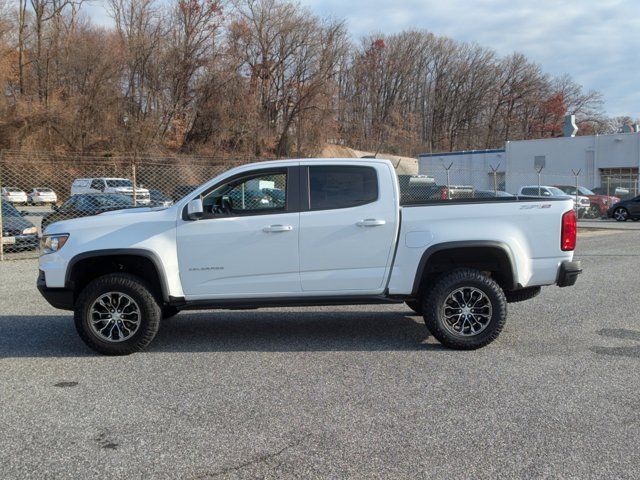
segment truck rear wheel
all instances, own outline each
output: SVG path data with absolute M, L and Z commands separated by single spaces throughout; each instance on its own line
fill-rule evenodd
M 507 310 L 507 302 L 504 292 L 494 280 L 475 269 L 460 268 L 443 275 L 426 295 L 423 304 L 424 320 L 431 334 L 445 346 L 451 348 L 465 350 L 477 349 L 490 343 L 498 337 L 506 322 Z
M 127 355 L 144 349 L 153 339 L 157 333 L 162 315 L 161 309 L 149 286 L 137 276 L 121 273 L 106 275 L 93 280 L 80 294 L 76 303 L 74 315 L 75 326 L 82 340 L 93 350 L 106 355 Z

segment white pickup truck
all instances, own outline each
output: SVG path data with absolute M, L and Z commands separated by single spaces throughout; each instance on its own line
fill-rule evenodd
M 582 268 L 572 260 L 576 239 L 576 221 L 572 200 L 545 198 L 499 198 L 403 201 L 392 163 L 375 159 L 308 159 L 257 163 L 237 167 L 207 182 L 168 208 L 137 208 L 53 223 L 43 235 L 38 288 L 52 306 L 74 311 L 75 325 L 81 337 L 92 349 L 105 354 L 128 354 L 145 348 L 155 336 L 161 320 L 185 309 L 230 309 L 287 306 L 312 306 L 403 302 L 423 316 L 429 331 L 445 346 L 461 349 L 480 348 L 497 338 L 506 321 L 507 303 L 534 297 L 543 285 L 573 286 Z

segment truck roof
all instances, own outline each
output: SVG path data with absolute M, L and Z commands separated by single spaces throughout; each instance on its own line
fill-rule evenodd
M 235 168 L 244 167 L 248 167 L 268 165 L 279 166 L 283 166 L 291 164 L 298 164 L 329 163 L 334 162 L 338 163 L 343 162 L 357 163 L 361 162 L 364 164 L 381 163 L 393 166 L 392 162 L 390 160 L 378 158 L 353 158 L 333 157 L 321 158 L 315 157 L 313 158 L 285 159 L 279 160 L 271 160 L 246 164 L 235 167 Z

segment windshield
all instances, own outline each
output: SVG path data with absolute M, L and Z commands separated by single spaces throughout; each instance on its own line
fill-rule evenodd
M 559 189 L 560 188 L 553 187 L 549 187 L 547 188 L 553 196 L 566 196 L 566 193 Z
M 106 183 L 108 187 L 131 187 L 133 186 L 131 181 L 127 179 L 107 179 Z
M 42 193 L 52 193 L 52 190 L 48 188 L 36 188 L 35 191 Z
M 6 187 L 6 189 L 8 192 L 15 193 L 22 193 L 22 192 L 19 188 L 15 187 Z
M 579 187 L 578 189 L 578 193 L 582 195 L 594 195 L 596 194 L 592 191 L 584 187 Z
M 2 215 L 5 217 L 19 217 L 21 216 L 19 212 L 10 203 L 3 200 L 2 203 Z
M 99 207 L 109 207 L 118 206 L 123 208 L 132 207 L 134 206 L 133 198 L 122 195 L 94 195 L 93 197 L 95 204 Z

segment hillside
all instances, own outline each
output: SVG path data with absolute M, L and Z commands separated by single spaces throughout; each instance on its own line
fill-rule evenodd
M 321 151 L 319 157 L 324 158 L 360 158 L 373 155 L 373 152 L 369 152 L 356 150 L 347 147 L 335 145 L 326 145 Z M 394 165 L 398 174 L 418 174 L 418 163 L 416 158 L 399 156 L 383 153 L 378 153 L 377 158 L 386 159 L 390 160 Z

